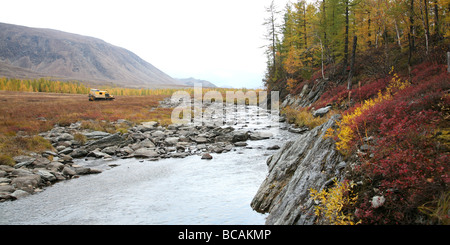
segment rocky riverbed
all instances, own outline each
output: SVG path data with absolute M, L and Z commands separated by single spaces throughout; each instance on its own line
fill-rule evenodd
M 267 116 L 267 112 L 260 114 L 253 112 L 249 118 L 241 124 L 230 126 L 195 126 L 191 124 L 174 124 L 164 127 L 153 121 L 143 123 L 135 125 L 131 122 L 122 119 L 110 123 L 114 125 L 120 125 L 127 124 L 129 127 L 126 133 L 119 133 L 111 134 L 106 132 L 83 129 L 81 121 L 65 127 L 56 126 L 48 132 L 39 134 L 52 143 L 54 150 L 44 152 L 40 154 L 34 153 L 27 155 L 15 157 L 16 166 L 0 166 L 0 201 L 13 200 L 42 191 L 48 186 L 60 181 L 76 178 L 82 175 L 97 174 L 101 173 L 104 169 L 88 167 L 80 164 L 74 164 L 75 160 L 82 159 L 89 161 L 100 159 L 111 161 L 118 159 L 136 158 L 142 161 L 154 161 L 170 158 L 183 158 L 195 155 L 200 159 L 207 160 L 212 158 L 211 153 L 218 154 L 228 152 L 240 148 L 248 147 L 247 140 L 256 141 L 270 138 L 274 136 L 269 130 L 271 126 L 266 124 L 254 127 L 251 129 L 247 128 L 250 120 L 256 121 L 261 117 Z M 304 133 L 305 130 L 291 128 L 290 132 Z M 274 145 L 268 150 L 278 150 L 280 146 Z M 247 111 L 258 109 L 252 107 L 244 106 Z M 112 162 L 111 167 L 115 167 Z

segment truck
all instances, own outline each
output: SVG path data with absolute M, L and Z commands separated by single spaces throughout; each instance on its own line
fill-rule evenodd
M 113 95 L 109 94 L 109 92 L 105 90 L 93 89 L 91 89 L 89 93 L 89 101 L 102 100 L 114 100 L 115 98 Z

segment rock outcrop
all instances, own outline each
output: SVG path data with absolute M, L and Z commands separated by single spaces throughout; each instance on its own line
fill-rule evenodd
M 328 128 L 333 127 L 338 115 L 331 118 L 328 122 L 311 130 L 301 135 L 294 141 L 289 141 L 285 143 L 279 151 L 268 159 L 267 162 L 269 173 L 259 189 L 251 204 L 252 208 L 257 211 L 263 213 L 269 213 L 265 224 L 272 225 L 308 225 L 320 223 L 314 214 L 314 203 L 310 196 L 310 188 L 320 190 L 330 184 L 332 179 L 342 180 L 345 164 L 342 157 L 335 149 L 335 142 L 329 138 L 325 139 L 324 136 Z

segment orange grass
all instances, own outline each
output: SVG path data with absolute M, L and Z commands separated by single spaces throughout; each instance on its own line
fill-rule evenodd
M 137 123 L 144 121 L 158 121 L 164 125 L 170 124 L 171 109 L 157 108 L 160 100 L 168 96 L 119 96 L 113 101 L 98 101 L 92 102 L 88 101 L 87 95 L 42 93 L 0 91 L 0 135 L 15 135 L 19 130 L 26 134 L 30 135 L 49 130 L 56 124 L 64 126 L 74 122 L 86 120 L 107 121 L 115 121 L 119 119 L 125 119 Z

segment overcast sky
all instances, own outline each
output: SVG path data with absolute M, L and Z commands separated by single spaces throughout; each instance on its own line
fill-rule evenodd
M 49 28 L 98 38 L 114 45 L 128 49 L 174 78 L 183 78 L 194 77 L 212 82 L 219 86 L 245 87 L 250 88 L 261 87 L 266 65 L 266 58 L 261 47 L 267 43 L 264 39 L 265 28 L 262 24 L 266 16 L 265 7 L 270 5 L 272 0 L 136 0 L 119 1 L 115 0 L 81 0 L 73 1 L 51 0 L 16 0 L 2 2 L 0 22 L 35 27 Z M 279 10 L 283 9 L 289 0 L 274 0 Z

